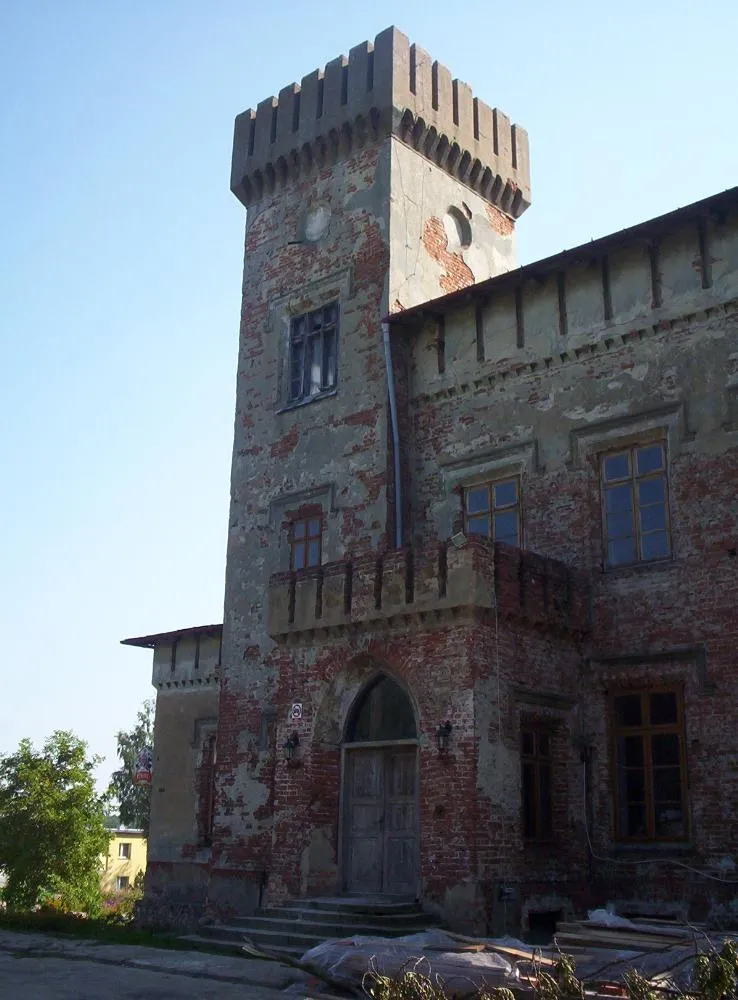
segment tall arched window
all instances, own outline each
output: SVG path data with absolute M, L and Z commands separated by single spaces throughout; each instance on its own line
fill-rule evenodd
M 382 675 L 365 690 L 353 707 L 346 731 L 346 739 L 348 743 L 363 742 L 377 742 L 417 738 L 417 730 L 414 709 L 407 694 L 392 678 Z

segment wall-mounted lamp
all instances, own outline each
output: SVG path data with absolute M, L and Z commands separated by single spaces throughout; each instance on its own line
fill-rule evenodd
M 297 732 L 293 732 L 287 739 L 282 746 L 285 760 L 289 763 L 295 759 L 296 751 L 299 744 L 299 737 Z
M 451 734 L 453 727 L 449 720 L 440 725 L 439 726 L 436 732 L 436 741 L 439 754 L 445 754 L 449 748 Z

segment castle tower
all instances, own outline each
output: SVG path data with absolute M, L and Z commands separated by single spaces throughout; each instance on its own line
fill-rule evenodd
M 325 684 L 341 684 L 316 665 L 314 674 L 296 672 L 289 646 L 274 644 L 267 620 L 267 587 L 273 574 L 301 572 L 346 559 L 374 565 L 377 556 L 409 538 L 410 525 L 395 537 L 395 468 L 389 390 L 402 402 L 406 372 L 399 344 L 390 370 L 382 317 L 516 267 L 514 222 L 530 204 L 527 134 L 474 96 L 469 88 L 393 27 L 282 90 L 236 118 L 230 188 L 247 210 L 218 731 L 218 796 L 212 854 L 211 897 L 215 907 L 224 899 L 243 911 L 266 897 L 339 889 L 341 863 L 328 833 L 336 817 L 300 815 L 290 805 L 290 783 L 307 781 L 307 769 L 281 774 L 282 743 L 297 736 L 296 753 L 306 756 L 316 743 L 309 781 L 322 782 L 317 745 L 340 741 L 342 721 L 332 721 L 319 739 L 313 727 Z M 348 656 L 378 656 L 375 640 L 357 639 Z M 297 854 L 284 849 L 292 825 Z

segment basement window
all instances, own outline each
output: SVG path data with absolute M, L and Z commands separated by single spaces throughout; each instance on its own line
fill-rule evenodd
M 337 302 L 292 318 L 290 325 L 289 364 L 289 384 L 288 403 L 294 404 L 310 400 L 335 389 L 337 378 L 337 340 L 339 315 Z

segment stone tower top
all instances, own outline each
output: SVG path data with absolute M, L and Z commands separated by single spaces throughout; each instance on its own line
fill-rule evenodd
M 302 79 L 301 85 L 293 84 L 236 117 L 230 190 L 246 206 L 287 183 L 340 158 L 366 142 L 390 134 L 398 137 L 515 219 L 531 204 L 527 132 L 472 95 L 471 89 L 392 26 L 376 37 L 351 49 L 348 58 L 340 56 Z

